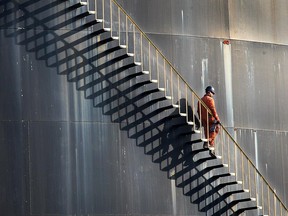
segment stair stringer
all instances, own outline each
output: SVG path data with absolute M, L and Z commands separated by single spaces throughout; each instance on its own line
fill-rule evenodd
M 195 128 L 195 119 L 198 119 L 194 117 L 193 118 L 194 121 L 191 121 L 191 119 L 188 119 L 188 109 L 186 108 L 185 107 L 188 107 L 188 103 L 187 101 L 183 102 L 187 104 L 184 106 L 181 107 L 180 104 L 174 103 L 173 102 L 173 96 L 168 95 L 165 93 L 165 99 L 169 101 L 170 100 L 172 100 L 171 102 L 171 106 L 177 109 L 178 109 L 178 113 L 181 117 L 185 117 L 186 119 L 186 124 L 194 126 L 192 130 L 190 128 L 190 132 L 188 131 L 185 135 L 189 134 L 188 135 L 192 132 L 193 133 L 200 133 L 201 135 L 201 131 L 198 130 L 198 128 Z M 158 83 L 159 81 L 160 80 L 151 79 L 151 76 L 150 78 L 150 82 L 153 83 Z M 161 88 L 158 84 L 158 91 L 163 91 L 165 92 L 165 88 Z M 146 71 L 142 69 L 142 74 L 149 74 L 150 72 L 151 71 Z M 249 191 L 247 189 L 243 189 L 243 193 L 249 193 Z M 250 198 L 246 201 L 253 201 L 256 199 L 254 198 Z M 135 137 L 135 138 L 139 136 L 139 132 L 138 131 L 138 135 L 133 135 L 130 137 Z M 143 63 L 138 61 L 137 63 L 139 66 Z M 134 56 L 134 53 L 129 53 L 130 56 Z M 257 204 L 254 209 L 260 208 L 262 207 L 257 207 Z M 184 112 L 180 109 L 183 107 L 184 107 L 184 108 Z M 197 140 L 203 140 L 202 135 L 200 139 Z M 212 157 L 204 159 L 204 160 L 208 160 Z M 233 195 L 233 191 L 228 194 Z M 149 140 L 149 142 L 153 142 L 153 140 Z M 219 156 L 217 157 L 221 159 L 221 156 Z M 158 55 L 156 55 L 156 58 L 158 58 Z M 238 180 L 238 183 L 237 181 L 235 182 L 240 184 Z M 169 177 L 171 177 L 170 174 L 169 172 Z M 133 113 L 136 114 L 137 112 Z M 195 115 L 193 114 L 192 114 L 193 116 Z
M 102 107 L 104 115 L 110 115 L 112 121 L 120 123 L 122 130 L 126 130 L 131 138 L 136 139 L 137 145 L 144 147 L 145 154 L 151 154 L 154 162 L 159 163 L 162 170 L 167 171 L 167 176 L 172 179 L 181 180 L 186 175 L 192 175 L 192 177 L 179 184 L 177 183 L 179 187 L 183 188 L 183 193 L 191 197 L 191 201 L 195 202 L 199 205 L 199 209 L 206 212 L 217 205 L 219 205 L 219 201 L 224 202 L 225 206 L 217 211 L 223 213 L 227 211 L 237 212 L 241 212 L 241 209 L 235 210 L 233 209 L 239 202 L 254 201 L 253 197 L 241 198 L 227 202 L 226 199 L 235 194 L 230 192 L 219 194 L 219 200 L 206 205 L 200 209 L 201 202 L 204 198 L 199 196 L 193 201 L 193 190 L 186 192 L 185 188 L 188 184 L 191 189 L 192 179 L 202 182 L 196 186 L 200 190 L 207 187 L 215 188 L 215 194 L 218 193 L 217 187 L 210 184 L 224 178 L 226 176 L 219 176 L 215 181 L 211 181 L 213 176 L 209 176 L 211 171 L 209 167 L 214 170 L 222 167 L 227 168 L 226 164 L 222 162 L 220 156 L 215 159 L 200 150 L 193 147 L 204 140 L 201 136 L 201 131 L 197 129 L 196 121 L 197 117 L 193 114 L 193 121 L 189 120 L 188 110 L 185 104 L 184 112 L 180 103 L 174 103 L 174 98 L 166 93 L 166 89 L 159 85 L 159 80 L 151 78 L 151 71 L 143 70 L 141 61 L 135 61 L 133 53 L 127 51 L 127 47 L 119 42 L 119 38 L 112 36 L 109 28 L 100 27 L 105 20 L 103 19 L 90 20 L 86 18 L 96 15 L 90 10 L 84 9 L 90 5 L 87 3 L 79 2 L 79 4 L 71 4 L 67 12 L 76 11 L 77 16 L 71 18 L 71 23 L 77 23 L 78 27 L 64 35 L 52 34 L 54 38 L 45 45 L 41 44 L 36 46 L 32 49 L 27 45 L 34 39 L 44 35 L 40 33 L 19 42 L 19 44 L 26 46 L 26 50 L 35 53 L 38 59 L 46 62 L 47 67 L 57 68 L 58 73 L 67 76 L 67 80 L 71 82 L 75 82 L 78 90 L 85 91 L 85 95 L 87 99 L 94 99 L 94 107 Z M 177 142 L 177 146 L 171 151 L 161 152 L 168 147 L 162 145 L 160 140 L 164 139 L 159 133 L 148 138 L 143 139 L 143 134 L 148 131 L 159 130 L 166 125 L 165 131 L 175 130 L 175 128 L 181 128 L 176 132 Z M 71 45 L 64 39 L 74 36 L 82 27 L 90 29 L 95 28 L 86 36 L 77 40 Z M 74 48 L 88 37 L 95 37 L 95 43 L 81 51 Z M 46 45 L 55 45 L 56 48 L 60 40 L 62 46 L 49 53 L 42 52 Z M 24 32 L 25 34 L 29 29 L 15 29 L 15 32 L 7 33 L 8 37 L 17 37 Z M 167 156 L 174 158 L 174 162 L 163 166 L 162 163 Z M 107 81 L 107 86 L 100 88 L 95 92 L 94 88 L 99 86 L 101 82 Z M 69 51 L 73 54 L 62 58 L 60 51 Z M 131 82 L 131 86 L 127 89 L 121 89 L 121 85 L 127 82 Z M 103 99 L 104 93 L 115 91 L 111 97 Z M 120 101 L 119 108 L 111 107 L 114 101 Z M 144 122 L 148 124 L 144 128 L 135 128 Z M 151 142 L 160 141 L 158 146 L 151 146 Z M 218 165 L 212 164 L 208 164 L 211 160 L 220 162 Z M 257 208 L 261 209 L 258 205 L 246 208 L 247 210 Z M 188 145 L 188 151 L 185 147 L 185 143 L 194 142 L 192 145 Z M 57 25 L 57 28 L 67 25 L 67 22 Z M 93 56 L 93 52 L 92 47 L 97 49 L 96 56 Z M 115 79 L 111 81 L 115 76 L 119 76 L 120 72 L 122 79 Z M 226 169 L 221 175 L 229 175 Z M 58 61 L 56 62 L 51 61 L 55 56 Z M 242 193 L 250 193 L 245 188 Z M 97 79 L 89 77 L 96 75 L 98 75 Z M 97 100 L 98 97 L 102 97 L 102 102 Z M 160 153 L 160 157 L 156 158 L 156 153 Z M 175 160 L 175 154 L 180 157 Z M 109 73 L 100 73 L 104 70 Z M 87 52 L 92 56 L 88 58 Z M 98 61 L 96 65 L 92 61 Z M 242 183 L 236 181 L 237 185 Z M 198 136 L 192 139 L 191 136 Z M 188 160 L 188 165 L 184 163 Z M 58 18 L 55 15 L 53 19 Z M 35 22 L 39 25 L 43 24 Z M 140 103 L 143 99 L 144 103 Z M 183 102 L 187 104 L 187 100 Z M 222 196 L 226 197 L 224 200 Z

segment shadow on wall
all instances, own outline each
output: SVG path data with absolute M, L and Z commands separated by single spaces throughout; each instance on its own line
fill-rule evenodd
M 45 2 L 38 0 L 22 1 L 8 0 L 1 0 L 0 28 L 5 30 L 5 36 L 15 39 L 16 44 L 25 46 L 27 52 L 35 52 L 36 59 L 44 61 L 47 67 L 55 69 L 59 75 L 66 75 L 69 82 L 75 82 L 78 91 L 85 91 L 85 99 L 93 99 L 94 106 L 102 109 L 103 114 L 111 116 L 111 121 L 120 123 L 121 130 L 127 131 L 129 138 L 136 140 L 137 146 L 144 148 L 145 154 L 152 156 L 152 161 L 159 164 L 161 170 L 167 172 L 167 177 L 175 180 L 177 187 L 183 188 L 183 194 L 190 197 L 192 202 L 198 204 L 199 211 L 212 212 L 211 215 L 218 215 L 227 211 L 233 212 L 232 208 L 236 203 L 224 201 L 227 197 L 219 192 L 223 187 L 213 185 L 220 179 L 211 176 L 210 172 L 213 168 L 208 163 L 211 158 L 206 150 L 202 150 L 202 144 L 196 144 L 192 141 L 200 137 L 194 133 L 192 126 L 186 125 L 186 117 L 179 116 L 179 110 L 174 108 L 165 97 L 164 93 L 158 90 L 157 84 L 149 82 L 149 76 L 141 73 L 139 66 L 135 65 L 132 57 L 127 55 L 126 50 L 117 46 L 118 42 L 109 37 L 109 32 L 105 32 L 94 20 L 87 18 L 87 13 L 78 4 L 70 5 L 68 1 L 61 1 L 57 0 Z M 179 104 L 186 104 L 185 99 L 180 99 Z M 194 115 L 189 105 L 189 114 Z M 196 124 L 199 129 L 199 122 L 196 117 Z M 217 164 L 214 159 L 214 169 Z

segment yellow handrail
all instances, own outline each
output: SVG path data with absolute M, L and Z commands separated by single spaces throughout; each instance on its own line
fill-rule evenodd
M 115 0 L 110 0 L 112 1 L 116 4 L 127 17 L 135 26 L 138 30 L 149 42 L 156 50 L 169 65 L 174 71 L 181 80 L 189 89 L 196 97 L 200 102 L 208 111 L 211 115 L 213 115 L 211 111 L 192 88 L 185 80 L 182 76 L 175 68 L 171 63 L 163 54 L 157 47 L 141 29 L 135 22 L 128 14 L 120 4 Z M 237 147 L 241 152 L 242 154 L 248 161 L 254 169 L 256 173 L 260 176 L 269 188 L 273 193 L 277 199 L 281 204 L 286 211 L 288 212 L 288 210 L 276 193 L 274 191 L 268 182 L 260 172 L 244 151 L 230 134 L 226 128 L 221 124 L 221 128 L 224 130 L 227 135 Z

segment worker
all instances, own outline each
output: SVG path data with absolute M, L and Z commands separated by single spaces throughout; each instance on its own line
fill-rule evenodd
M 213 97 L 215 94 L 215 89 L 211 86 L 207 86 L 205 90 L 205 94 L 201 99 L 210 110 L 212 113 L 212 115 L 208 112 L 206 108 L 198 102 L 198 109 L 197 111 L 203 127 L 204 127 L 204 130 L 205 138 L 208 139 L 208 142 L 204 141 L 203 148 L 209 148 L 210 152 L 214 155 L 215 155 L 215 139 L 220 129 L 220 119 L 217 113 L 214 100 Z M 201 105 L 201 110 L 200 108 Z

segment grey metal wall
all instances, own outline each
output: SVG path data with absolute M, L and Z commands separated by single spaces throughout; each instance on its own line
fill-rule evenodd
M 54 0 L 44 1 L 8 1 L 0 0 L 0 63 L 1 67 L 0 92 L 0 176 L 0 214 L 7 215 L 148 215 L 203 215 L 194 204 L 175 187 L 174 181 L 167 178 L 167 173 L 160 171 L 158 164 L 152 162 L 151 156 L 145 155 L 143 148 L 136 146 L 142 140 L 136 140 L 125 130 L 119 130 L 126 126 L 113 121 L 117 116 L 107 114 L 107 106 L 117 107 L 117 103 L 98 106 L 104 99 L 116 93 L 111 91 L 103 94 L 95 101 L 85 99 L 84 93 L 76 90 L 76 84 L 68 81 L 70 76 L 60 75 L 68 66 L 56 62 L 77 52 L 71 46 L 66 53 L 57 53 L 62 59 L 55 59 L 55 53 L 48 58 L 47 54 L 70 44 L 78 38 L 87 35 L 88 31 L 82 30 L 78 35 L 70 33 L 81 23 L 68 22 L 76 13 L 65 11 L 69 4 Z M 224 125 L 235 128 L 235 137 L 274 187 L 281 198 L 287 203 L 287 139 L 287 86 L 287 36 L 287 4 L 286 0 L 266 1 L 183 0 L 179 1 L 155 0 L 122 0 L 119 1 L 148 35 L 154 41 L 199 94 L 203 94 L 203 88 L 208 84 L 214 85 L 217 91 L 217 107 Z M 70 35 L 54 47 L 46 47 L 44 42 L 56 37 L 60 37 L 66 34 Z M 91 39 L 82 42 L 76 50 L 87 47 L 95 42 Z M 223 45 L 222 39 L 231 39 L 231 46 Z M 104 74 L 95 74 L 94 80 Z
M 288 80 L 287 65 L 288 40 L 287 36 L 288 32 L 288 2 L 284 0 L 259 0 L 255 1 L 245 0 L 236 1 L 218 0 L 186 0 L 180 1 L 150 0 L 146 1 L 136 0 L 120 0 L 121 4 L 136 21 L 139 25 L 160 48 L 196 91 L 199 95 L 203 95 L 203 88 L 210 83 L 217 89 L 216 104 L 222 121 L 234 134 L 235 138 L 253 160 L 261 172 L 271 184 L 284 203 L 288 204 L 288 183 L 287 164 L 288 138 L 287 140 L 288 122 L 287 103 L 288 89 L 287 84 Z M 224 39 L 230 39 L 230 46 L 222 43 Z
M 80 10 L 66 9 L 72 5 L 67 1 L 52 0 L 48 1 L 8 1 L 0 0 L 0 63 L 1 67 L 0 94 L 0 214 L 9 216 L 40 215 L 205 215 L 198 211 L 197 205 L 191 203 L 189 196 L 184 196 L 182 189 L 175 188 L 175 180 L 168 179 L 167 171 L 161 171 L 158 163 L 153 163 L 152 158 L 147 152 L 154 150 L 149 146 L 145 147 L 143 136 L 133 137 L 135 131 L 123 129 L 134 116 L 121 122 L 120 115 L 122 110 L 111 112 L 124 99 L 119 95 L 116 101 L 107 102 L 108 99 L 120 92 L 118 88 L 105 89 L 111 84 L 110 79 L 121 79 L 122 73 L 118 77 L 106 78 L 107 71 L 95 71 L 92 76 L 74 83 L 75 74 L 67 71 L 76 66 L 82 66 L 74 70 L 79 74 L 95 68 L 94 62 L 89 62 L 89 57 L 95 55 L 94 50 L 88 52 L 87 48 L 95 42 L 95 38 L 88 39 L 89 30 L 76 31 L 84 20 L 76 18 Z M 86 99 L 89 89 L 85 92 L 77 89 L 87 81 L 100 80 L 99 84 L 94 86 L 95 100 Z M 131 85 L 125 82 L 119 88 L 125 89 Z M 136 104 L 142 104 L 147 101 L 141 101 Z

